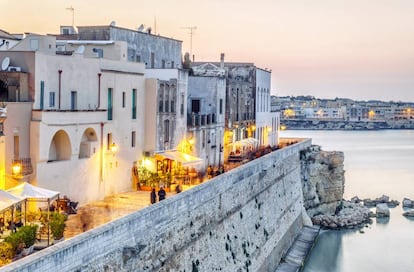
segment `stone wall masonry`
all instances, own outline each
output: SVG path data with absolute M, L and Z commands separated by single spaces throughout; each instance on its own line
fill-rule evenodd
M 232 170 L 196 187 L 129 215 L 40 251 L 4 267 L 0 271 L 178 271 L 274 271 L 281 258 L 303 225 L 302 218 L 303 204 L 299 152 L 311 145 L 311 140 L 304 140 L 298 143 L 276 151 Z

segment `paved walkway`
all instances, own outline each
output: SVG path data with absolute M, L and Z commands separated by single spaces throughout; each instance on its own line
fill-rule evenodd
M 106 197 L 104 200 L 92 202 L 79 207 L 77 214 L 69 215 L 68 219 L 66 222 L 66 226 L 64 234 L 65 240 L 86 231 L 92 229 L 116 219 L 124 216 L 146 207 L 150 205 L 150 192 L 146 191 L 132 191 L 130 192 L 122 193 Z M 167 192 L 167 198 L 171 197 L 177 193 Z

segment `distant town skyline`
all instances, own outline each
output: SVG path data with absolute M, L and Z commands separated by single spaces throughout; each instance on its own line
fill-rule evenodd
M 4 0 L 0 2 L 2 13 L 2 20 L 0 28 L 11 33 L 33 32 L 41 34 L 58 33 L 60 25 L 72 25 L 72 18 L 75 25 L 108 25 L 114 20 L 117 26 L 136 29 L 142 24 L 152 28 L 153 33 L 183 41 L 183 52 L 190 52 L 190 28 L 194 27 L 192 38 L 192 51 L 196 61 L 218 61 L 221 53 L 225 53 L 225 61 L 253 62 L 260 68 L 272 69 L 272 94 L 281 96 L 292 95 L 309 95 L 321 98 L 345 97 L 357 100 L 414 101 L 414 22 L 411 17 L 414 12 L 414 0 L 350 0 L 346 1 L 334 0 L 277 0 L 246 1 L 214 0 L 206 1 L 184 0 L 169 1 L 153 0 L 138 1 L 122 0 L 109 2 L 93 0 L 89 1 L 73 0 L 54 1 Z

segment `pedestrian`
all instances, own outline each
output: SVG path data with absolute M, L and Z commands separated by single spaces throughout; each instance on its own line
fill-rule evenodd
M 157 203 L 156 202 L 156 192 L 154 187 L 153 187 L 150 194 L 151 204 Z
M 181 188 L 180 184 L 177 184 L 175 190 L 177 194 L 181 192 L 182 191 Z
M 164 187 L 160 187 L 159 192 L 158 190 L 158 195 L 159 201 L 161 201 L 165 199 L 166 195 L 166 193 L 164 189 L 162 188 Z

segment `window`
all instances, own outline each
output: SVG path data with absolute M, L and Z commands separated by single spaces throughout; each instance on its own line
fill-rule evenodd
M 170 131 L 169 128 L 170 130 L 169 125 L 169 120 L 165 120 L 164 123 L 164 142 L 169 142 L 170 133 L 168 132 Z
M 107 136 L 107 150 L 110 150 L 110 148 L 113 142 L 112 135 L 112 133 L 108 133 Z
M 181 115 L 184 115 L 184 95 L 181 95 L 180 112 Z
M 137 118 L 136 114 L 137 116 L 137 108 L 136 103 L 137 105 L 136 100 L 137 99 L 136 96 L 137 91 L 136 89 L 132 89 L 132 119 L 136 119 Z
M 223 112 L 223 99 L 220 99 L 219 104 L 219 113 L 222 114 Z
M 166 63 L 165 60 L 162 60 L 162 68 L 165 68 Z
M 77 110 L 77 92 L 75 91 L 71 91 L 71 109 L 72 111 Z
M 125 108 L 125 101 L 126 97 L 125 96 L 125 92 L 122 92 L 122 108 Z
M 35 50 L 35 51 L 39 49 L 39 40 L 37 39 L 30 39 L 30 48 L 31 50 Z
M 134 131 L 132 131 L 131 136 L 131 147 L 135 147 L 136 145 L 136 132 Z
M 165 101 L 165 112 L 169 112 L 169 101 L 167 101 L 169 100 Z
M 141 62 L 141 56 L 140 55 L 136 55 L 136 62 Z
M 40 110 L 43 110 L 44 106 L 44 81 L 41 81 L 40 84 Z
M 112 88 L 108 88 L 108 95 L 107 93 L 108 103 L 107 116 L 108 120 L 113 120 L 113 90 Z
M 14 135 L 14 159 L 19 159 L 19 137 L 18 135 Z
M 172 113 L 176 112 L 175 111 L 175 103 L 173 99 L 170 103 L 171 107 L 172 108 L 170 108 Z
M 55 107 L 55 92 L 50 92 L 49 95 L 49 107 Z
M 171 68 L 174 68 L 174 63 L 175 65 L 174 61 L 171 61 Z
M 192 102 L 192 112 L 195 113 L 199 113 L 200 111 L 200 100 L 198 99 L 193 99 Z
M 151 66 L 149 67 L 154 68 L 155 66 L 155 53 L 151 52 Z

